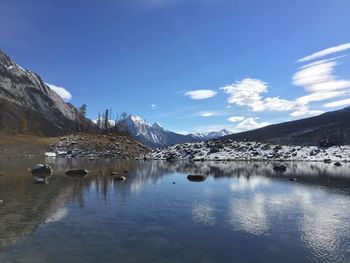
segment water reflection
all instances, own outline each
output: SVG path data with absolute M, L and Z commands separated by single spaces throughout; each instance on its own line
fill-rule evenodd
M 30 248 L 40 243 L 44 250 L 56 251 L 48 245 L 53 232 L 58 242 L 69 242 L 70 246 L 77 247 L 76 258 L 87 259 L 90 251 L 96 251 L 91 256 L 96 260 L 109 260 L 117 256 L 123 261 L 138 262 L 168 262 L 171 255 L 181 262 L 192 262 L 189 254 L 194 253 L 202 261 L 217 262 L 231 260 L 262 262 L 264 254 L 272 262 L 279 257 L 289 262 L 309 261 L 334 262 L 349 262 L 350 232 L 350 177 L 348 164 L 338 167 L 320 163 L 287 163 L 287 172 L 281 175 L 274 172 L 271 163 L 217 162 L 173 163 L 158 161 L 132 161 L 69 159 L 46 159 L 54 171 L 47 185 L 35 185 L 31 176 L 26 170 L 43 159 L 11 159 L 0 162 L 0 197 L 4 202 L 0 207 L 0 249 L 4 251 L 0 256 L 0 262 L 15 262 L 25 262 L 16 257 L 17 253 L 33 256 Z M 90 171 L 86 178 L 70 178 L 64 175 L 67 169 L 85 168 Z M 200 184 L 187 181 L 187 174 L 207 174 L 209 179 Z M 243 242 L 255 248 L 256 254 L 238 256 L 243 247 L 232 247 Z M 111 172 L 117 172 L 128 177 L 126 182 L 114 181 Z M 53 262 L 69 258 L 70 254 L 63 254 L 56 259 L 46 255 Z M 288 182 L 289 177 L 297 177 L 297 182 Z M 69 236 L 71 231 L 77 234 L 73 237 Z M 272 247 L 274 252 L 266 254 Z M 294 255 L 288 258 L 289 251 Z M 68 235 L 72 241 L 66 241 Z

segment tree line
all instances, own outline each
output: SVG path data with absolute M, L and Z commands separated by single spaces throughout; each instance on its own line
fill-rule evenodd
M 124 112 L 117 114 L 113 119 L 112 114 L 112 109 L 106 109 L 102 114 L 98 112 L 97 120 L 96 118 L 95 123 L 92 123 L 91 120 L 86 117 L 87 111 L 87 105 L 83 104 L 77 111 L 76 118 L 76 126 L 77 132 L 86 132 L 88 133 L 94 131 L 100 134 L 109 134 L 124 135 L 129 136 L 129 131 L 127 125 L 127 121 L 128 113 Z

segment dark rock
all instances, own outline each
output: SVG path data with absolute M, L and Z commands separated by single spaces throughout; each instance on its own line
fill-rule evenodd
M 52 169 L 49 165 L 43 164 L 39 164 L 35 165 L 31 170 L 31 172 L 33 175 L 42 174 L 51 175 L 52 173 Z
M 199 182 L 204 181 L 206 180 L 207 176 L 205 175 L 188 175 L 187 178 L 189 181 Z
M 87 176 L 88 172 L 87 170 L 81 169 L 77 169 L 75 170 L 68 170 L 65 174 L 70 177 L 83 177 Z
M 335 166 L 339 167 L 339 166 L 343 165 L 339 162 L 335 162 L 334 165 Z
M 115 175 L 114 177 L 113 175 L 113 179 L 119 181 L 125 181 L 127 178 L 124 176 L 119 175 Z
M 287 180 L 292 181 L 296 181 L 296 178 L 290 178 Z
M 324 159 L 323 162 L 326 163 L 332 163 L 332 160 L 330 159 Z

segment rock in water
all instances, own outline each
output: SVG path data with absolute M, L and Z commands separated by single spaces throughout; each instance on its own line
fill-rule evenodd
M 52 173 L 52 168 L 49 166 L 45 164 L 39 164 L 35 165 L 31 170 L 31 173 L 34 175 L 42 174 L 47 175 L 51 175 Z
M 114 177 L 113 175 L 113 179 L 119 181 L 125 181 L 127 178 L 124 176 L 119 175 L 115 175 Z
M 340 165 L 341 167 L 341 163 L 339 162 L 335 162 L 334 165 L 335 166 L 339 167 Z
M 70 177 L 83 177 L 87 176 L 88 172 L 87 170 L 81 169 L 77 169 L 75 170 L 68 170 L 65 174 Z
M 188 175 L 187 178 L 189 181 L 200 182 L 205 181 L 207 177 L 206 175 Z

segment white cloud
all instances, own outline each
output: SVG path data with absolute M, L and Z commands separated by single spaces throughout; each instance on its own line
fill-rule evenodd
M 210 117 L 214 115 L 212 112 L 204 112 L 200 114 L 202 117 Z
M 260 124 L 257 120 L 257 118 L 251 118 L 253 117 L 249 118 L 248 118 L 237 124 L 235 128 L 240 131 L 252 130 L 256 129 L 269 125 L 269 123 L 265 122 L 260 122 Z
M 259 79 L 246 78 L 231 85 L 219 88 L 229 95 L 228 103 L 237 105 L 242 106 L 246 106 L 250 107 L 253 111 L 257 112 L 264 111 L 289 111 L 293 109 L 297 104 L 293 101 L 282 99 L 278 97 L 271 97 L 263 98 L 262 94 L 268 92 L 267 84 Z
M 337 90 L 345 89 L 350 87 L 350 80 L 345 80 L 339 79 L 333 74 L 334 68 L 338 63 L 335 61 L 327 61 L 316 64 L 314 63 L 307 65 L 295 73 L 293 77 L 293 84 L 297 86 L 302 86 L 308 91 L 313 93 L 320 92 L 325 92 Z
M 67 90 L 65 88 L 56 86 L 51 84 L 46 83 L 46 84 L 49 88 L 57 93 L 64 101 L 68 101 L 72 99 L 72 97 L 71 93 Z
M 332 107 L 336 107 L 349 106 L 350 104 L 350 98 L 346 99 L 345 99 L 332 102 L 324 104 L 324 107 L 328 108 Z
M 343 51 L 350 49 L 350 43 L 346 43 L 337 46 L 328 48 L 314 53 L 308 56 L 302 58 L 297 61 L 299 62 L 304 62 L 309 61 L 323 57 L 329 55 Z
M 155 104 L 150 104 L 149 107 L 150 105 L 151 109 L 157 109 L 157 105 Z
M 233 116 L 231 117 L 230 118 L 229 116 L 228 121 L 234 123 L 243 121 L 245 118 L 246 117 L 238 116 Z
M 184 94 L 185 96 L 189 96 L 191 99 L 198 100 L 202 100 L 214 97 L 217 93 L 216 91 L 212 90 L 192 90 L 194 91 L 189 91 Z
M 311 110 L 306 106 L 301 106 L 301 107 L 297 109 L 291 113 L 290 112 L 290 116 L 296 117 L 305 116 L 312 116 L 319 115 L 325 112 L 318 110 Z

